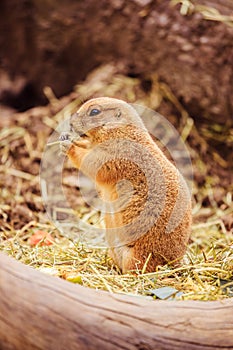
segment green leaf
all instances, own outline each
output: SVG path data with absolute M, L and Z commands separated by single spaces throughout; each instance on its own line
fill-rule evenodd
M 75 276 L 71 275 L 73 276 L 68 276 L 67 279 L 67 281 L 74 283 L 77 283 L 81 285 L 83 284 L 82 277 L 79 275 Z

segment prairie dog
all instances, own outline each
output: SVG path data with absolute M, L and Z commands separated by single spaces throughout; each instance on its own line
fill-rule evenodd
M 114 261 L 124 273 L 131 270 L 140 270 L 144 267 L 147 272 L 155 271 L 157 266 L 176 261 L 184 256 L 191 230 L 191 200 L 188 188 L 181 174 L 167 158 L 152 139 L 135 109 L 124 101 L 112 98 L 103 97 L 90 100 L 83 104 L 77 112 L 70 118 L 70 129 L 75 138 L 71 142 L 69 134 L 63 133 L 60 138 L 61 142 L 61 148 L 68 156 L 74 165 L 94 181 L 101 198 L 106 205 L 104 215 L 106 230 L 106 239 L 109 246 L 109 253 Z

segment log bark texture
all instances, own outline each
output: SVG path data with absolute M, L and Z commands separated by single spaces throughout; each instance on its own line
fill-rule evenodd
M 233 83 L 233 28 L 223 23 L 205 20 L 198 12 L 184 17 L 180 13 L 180 6 L 172 7 L 170 1 L 156 0 L 103 0 L 99 2 L 94 0 L 82 1 L 69 0 L 60 2 L 48 0 L 36 1 L 2 0 L 0 4 L 0 29 L 3 34 L 0 38 L 0 68 L 8 74 L 6 78 L 9 90 L 0 86 L 0 100 L 11 102 L 21 108 L 26 104 L 41 101 L 44 85 L 50 85 L 58 97 L 65 94 L 94 67 L 110 61 L 120 62 L 126 74 L 147 78 L 156 72 L 159 79 L 167 83 L 180 101 L 194 118 L 203 116 L 212 122 L 227 123 L 232 126 L 233 107 L 231 98 Z M 233 2 L 229 0 L 193 0 L 195 4 L 202 4 L 218 10 L 222 15 L 233 15 Z
M 220 302 L 172 301 L 155 301 L 145 298 L 111 294 L 82 287 L 57 278 L 48 276 L 21 264 L 1 253 L 0 258 L 0 350 L 7 350 L 43 350 L 47 349 L 62 350 L 123 349 L 158 350 L 190 349 L 233 349 L 233 300 L 225 300 Z

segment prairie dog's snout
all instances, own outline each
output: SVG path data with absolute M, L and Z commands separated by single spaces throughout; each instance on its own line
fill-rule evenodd
M 104 213 L 104 217 L 106 229 L 106 239 L 109 245 L 110 254 L 117 265 L 125 272 L 129 270 L 141 269 L 147 260 L 147 271 L 154 271 L 156 266 L 182 258 L 185 252 L 191 229 L 191 201 L 188 189 L 184 180 L 178 171 L 153 141 L 139 116 L 134 108 L 125 102 L 117 99 L 103 97 L 90 100 L 84 104 L 70 119 L 70 131 L 77 137 L 66 152 L 75 166 L 94 181 L 102 197 L 109 203 L 116 201 L 121 193 L 124 206 L 116 211 Z M 60 142 L 67 141 L 64 135 Z

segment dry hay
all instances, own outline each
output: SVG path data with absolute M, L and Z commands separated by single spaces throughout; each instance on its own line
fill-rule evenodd
M 154 75 L 152 79 L 152 86 L 149 93 L 144 91 L 141 82 L 137 79 L 128 78 L 117 74 L 113 66 L 108 65 L 92 73 L 82 85 L 76 87 L 74 92 L 58 101 L 50 89 L 46 88 L 45 92 L 50 102 L 48 106 L 35 108 L 24 113 L 11 114 L 7 120 L 1 122 L 0 141 L 0 155 L 1 159 L 0 172 L 1 197 L 0 212 L 0 249 L 20 261 L 46 273 L 92 288 L 101 289 L 111 292 L 163 298 L 172 297 L 184 300 L 217 300 L 233 296 L 233 206 L 231 180 L 227 176 L 227 163 L 216 150 L 210 148 L 202 135 L 213 139 L 215 134 L 205 135 L 210 133 L 209 128 L 196 129 L 192 120 L 166 85 L 159 83 Z M 184 139 L 188 139 L 193 160 L 195 173 L 193 213 L 194 217 L 193 232 L 185 259 L 179 266 L 173 267 L 168 264 L 149 274 L 141 270 L 123 276 L 108 256 L 106 249 L 90 249 L 61 235 L 47 219 L 40 194 L 39 181 L 39 167 L 41 156 L 49 135 L 58 122 L 75 110 L 81 104 L 82 100 L 101 95 L 113 96 L 133 102 L 142 103 L 152 108 L 162 111 L 174 111 L 181 116 L 178 127 Z M 35 246 L 30 246 L 30 237 L 39 230 L 51 234 L 52 241 L 49 246 L 43 240 Z M 227 130 L 224 136 L 227 144 L 232 144 L 233 130 Z M 89 209 L 80 207 L 80 216 L 84 217 Z M 216 134 L 223 136 L 224 129 Z M 175 112 L 170 112 L 171 121 Z M 170 289 L 159 289 L 167 286 Z M 211 153 L 213 160 L 207 155 Z M 70 186 L 71 192 L 76 190 Z M 92 219 L 87 214 L 87 220 Z M 199 148 L 195 147 L 198 142 Z M 220 169 L 219 173 L 214 170 Z
M 199 14 L 204 18 L 202 19 L 213 21 L 225 23 L 227 25 L 231 27 L 233 26 L 233 16 L 231 15 L 222 14 L 216 7 L 218 7 L 216 3 L 214 8 L 212 5 L 211 7 L 205 4 L 209 2 L 204 1 L 203 0 L 201 5 L 199 1 L 193 0 L 171 0 L 171 4 L 174 5 L 180 4 L 180 13 L 183 15 L 189 15 L 195 13 Z M 221 9 L 221 5 L 220 3 L 220 7 Z

